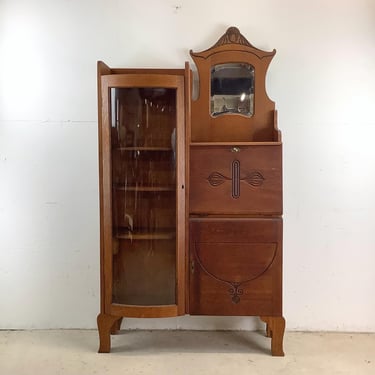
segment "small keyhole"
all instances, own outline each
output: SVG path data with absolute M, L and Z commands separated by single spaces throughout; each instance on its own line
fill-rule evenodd
M 195 263 L 193 259 L 191 262 L 191 273 L 194 274 L 195 268 Z

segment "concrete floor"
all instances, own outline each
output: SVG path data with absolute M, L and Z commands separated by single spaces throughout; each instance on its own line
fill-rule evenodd
M 158 375 L 199 374 L 206 375 L 277 374 L 294 375 L 311 374 L 318 375 L 351 374 L 356 375 L 375 374 L 375 334 L 311 333 L 286 332 L 284 343 L 285 357 L 270 357 L 270 340 L 260 332 L 226 331 L 222 332 L 210 331 L 123 331 L 118 335 L 112 337 L 112 354 L 97 354 L 98 336 L 96 331 L 84 330 L 49 330 L 45 331 L 0 331 L 0 375 L 36 375 L 70 374 L 74 375 L 97 374 L 154 374 Z

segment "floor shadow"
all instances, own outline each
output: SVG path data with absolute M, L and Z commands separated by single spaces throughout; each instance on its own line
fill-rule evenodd
M 270 339 L 266 338 L 263 332 L 233 331 L 164 331 L 153 331 L 136 330 L 132 331 L 121 331 L 118 335 L 112 336 L 111 353 L 127 355 L 143 355 L 146 353 L 151 353 L 155 354 L 168 352 L 173 353 L 229 353 L 233 352 L 242 353 L 263 353 L 268 355 L 270 351 Z

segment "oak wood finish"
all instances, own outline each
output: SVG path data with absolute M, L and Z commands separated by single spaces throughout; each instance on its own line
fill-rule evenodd
M 185 94 L 191 92 L 185 89 L 188 69 L 111 69 L 103 63 L 98 62 L 99 138 L 101 240 L 101 311 L 97 318 L 100 341 L 100 352 L 110 352 L 110 333 L 115 334 L 119 329 L 123 317 L 170 317 L 185 314 L 185 244 L 186 240 L 185 183 Z M 119 143 L 114 138 L 118 129 L 113 127 L 111 117 L 113 105 L 110 100 L 111 88 L 139 88 L 143 90 L 158 88 L 175 90 L 176 111 L 169 105 L 166 110 L 176 114 L 172 124 L 165 123 L 158 133 L 153 134 L 153 144 L 146 140 L 146 144 L 138 145 Z M 152 201 L 152 209 L 160 213 L 152 222 L 152 232 L 148 233 L 142 229 L 142 219 L 148 217 L 150 204 L 147 200 L 155 194 L 161 198 Z M 171 137 L 165 143 L 166 135 L 159 133 L 172 126 L 177 127 L 175 148 L 171 147 Z M 128 121 L 137 115 L 131 108 L 122 107 L 119 122 Z M 158 114 L 154 121 L 169 121 L 160 106 Z M 173 160 L 176 166 L 175 175 L 170 173 L 167 164 Z M 139 277 L 140 269 L 146 275 L 153 275 L 151 279 Z M 122 210 L 126 207 L 124 214 L 114 215 L 113 210 Z M 132 202 L 134 194 L 141 195 L 136 204 Z M 176 205 L 175 215 L 171 216 L 169 209 Z M 132 165 L 131 154 L 137 155 L 136 163 Z M 151 248 L 146 248 L 143 244 L 147 242 L 151 244 Z M 175 178 L 174 187 L 169 184 Z M 141 155 L 146 155 L 146 159 L 142 159 Z M 123 172 L 128 174 L 125 179 Z M 127 229 L 131 225 L 131 232 Z M 153 265 L 148 262 L 152 259 Z
M 211 48 L 201 52 L 189 51 L 197 67 L 199 78 L 199 97 L 192 102 L 192 75 L 188 62 L 183 69 L 158 69 L 110 68 L 102 62 L 98 62 L 100 215 L 101 274 L 101 311 L 97 318 L 100 341 L 99 352 L 110 352 L 110 335 L 119 331 L 123 317 L 153 318 L 158 317 L 173 317 L 185 314 L 197 315 L 258 316 L 266 323 L 266 335 L 271 338 L 271 354 L 282 357 L 285 322 L 282 312 L 282 146 L 275 104 L 267 95 L 265 86 L 267 69 L 276 51 L 263 51 L 251 45 L 235 27 L 231 27 Z M 171 185 L 173 178 L 168 164 L 174 151 L 163 128 L 139 144 L 114 139 L 117 130 L 111 124 L 112 104 L 109 91 L 113 88 L 176 88 L 176 120 L 177 124 L 176 183 Z M 212 116 L 210 112 L 211 66 L 226 63 L 244 63 L 254 67 L 254 107 L 251 117 L 232 113 Z M 160 213 L 153 221 L 153 232 L 148 232 L 142 226 L 142 221 L 153 208 Z M 119 122 L 137 118 L 136 108 L 126 105 L 119 116 Z M 138 277 L 140 273 L 154 276 L 144 279 Z M 115 215 L 126 207 L 126 215 Z M 143 246 L 148 241 L 153 244 L 150 249 Z M 158 194 L 158 200 L 152 201 L 152 194 Z M 166 122 L 168 130 L 172 124 L 167 117 Z M 176 214 L 169 210 L 171 206 L 176 206 Z M 131 160 L 131 154 L 138 155 L 136 161 Z M 153 263 L 148 263 L 151 254 Z
M 119 304 L 113 303 L 111 308 L 112 314 L 125 317 L 140 318 L 156 318 L 171 317 L 175 317 L 179 315 L 178 306 L 174 304 L 174 305 L 147 306 L 141 305 L 131 305 Z
M 199 97 L 191 105 L 191 140 L 189 150 L 189 160 L 190 264 L 189 277 L 190 293 L 189 308 L 190 314 L 260 316 L 267 323 L 266 334 L 271 337 L 271 353 L 275 356 L 284 355 L 282 346 L 285 323 L 282 313 L 282 153 L 281 133 L 278 128 L 275 104 L 267 95 L 265 85 L 267 69 L 276 51 L 266 52 L 253 47 L 236 28 L 232 27 L 210 48 L 201 52 L 189 52 L 197 66 L 199 81 Z M 250 117 L 237 113 L 224 113 L 211 116 L 211 68 L 217 64 L 236 63 L 251 65 L 254 69 L 254 109 Z
M 102 119 L 102 109 L 101 105 L 102 101 L 101 78 L 102 75 L 111 73 L 111 69 L 107 65 L 101 61 L 98 61 L 97 66 L 97 82 L 98 104 L 98 140 L 99 172 L 99 181 L 102 181 L 103 177 L 103 171 L 101 159 L 102 155 L 102 126 L 103 128 Z M 104 253 L 102 250 L 104 247 L 103 238 L 104 240 L 104 232 L 102 216 L 104 199 L 102 185 L 103 184 L 99 183 L 99 193 L 100 215 L 100 274 L 104 276 Z M 101 310 L 103 313 L 105 309 L 104 304 L 105 298 L 105 294 L 104 277 L 100 277 L 100 296 Z
M 260 316 L 261 320 L 267 324 L 266 333 L 267 337 L 271 337 L 271 352 L 273 356 L 284 356 L 283 343 L 283 338 L 285 330 L 285 319 L 280 316 L 273 317 L 275 316 Z
M 275 103 L 270 100 L 266 92 L 265 79 L 268 67 L 276 51 L 267 52 L 254 47 L 242 35 L 237 28 L 231 26 L 214 46 L 202 52 L 189 51 L 197 67 L 199 78 L 199 96 L 197 100 L 192 102 L 192 142 L 241 141 L 275 141 L 274 124 L 274 117 Z M 211 80 L 210 73 L 212 65 L 227 63 L 242 62 L 251 64 L 255 70 L 255 86 L 254 115 L 249 118 L 239 115 L 233 115 L 229 114 L 216 117 L 212 117 L 209 112 L 210 88 Z
M 282 215 L 282 189 L 281 144 L 259 145 L 255 143 L 251 145 L 242 142 L 242 144 L 212 145 L 202 146 L 192 145 L 190 152 L 190 212 L 194 214 L 232 214 L 257 214 Z M 233 190 L 234 178 L 238 179 L 237 197 L 233 197 Z M 238 176 L 232 176 L 234 161 L 238 166 Z
M 121 326 L 123 318 L 122 317 L 117 320 L 116 321 L 111 328 L 111 335 L 115 335 L 119 333 L 121 329 Z
M 188 62 L 185 62 L 185 96 L 186 100 L 185 111 L 185 179 L 186 177 L 185 184 L 185 235 L 186 233 L 184 246 L 185 256 L 185 313 L 189 314 L 190 309 L 189 304 L 189 285 L 190 281 L 189 268 L 189 215 L 190 212 L 189 207 L 190 183 L 189 171 L 190 169 L 190 159 L 191 125 L 191 108 L 192 86 L 192 76 L 189 64 Z
M 227 315 L 231 316 L 242 315 L 268 315 L 275 316 L 281 314 L 281 294 L 282 276 L 281 272 L 282 254 L 282 220 L 278 218 L 271 219 L 259 218 L 212 218 L 191 219 L 190 224 L 190 314 L 195 315 Z
M 110 352 L 110 348 L 111 344 L 110 336 L 111 332 L 116 330 L 119 325 L 119 321 L 121 317 L 111 315 L 103 313 L 100 313 L 97 318 L 97 322 L 99 334 L 100 344 L 98 352 L 101 353 L 106 353 Z

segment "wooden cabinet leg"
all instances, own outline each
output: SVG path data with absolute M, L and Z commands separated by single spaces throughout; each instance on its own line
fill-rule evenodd
M 284 356 L 283 345 L 283 340 L 285 328 L 285 319 L 282 317 L 260 317 L 262 321 L 263 321 L 267 324 L 266 333 L 267 337 L 271 337 L 271 352 L 273 356 Z
M 266 327 L 266 337 L 272 338 L 271 337 L 272 335 L 269 324 L 267 322 Z
M 98 353 L 108 353 L 110 352 L 111 342 L 110 336 L 112 328 L 116 325 L 118 321 L 122 319 L 121 317 L 109 315 L 101 313 L 100 313 L 97 318 L 97 323 L 98 327 L 100 344 Z
M 121 328 L 121 324 L 123 319 L 122 317 L 120 318 L 114 322 L 113 326 L 111 328 L 111 332 L 109 332 L 113 335 L 118 334 Z

